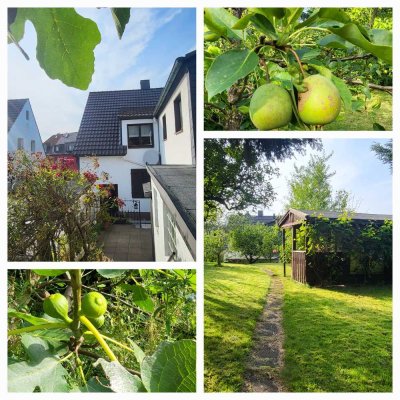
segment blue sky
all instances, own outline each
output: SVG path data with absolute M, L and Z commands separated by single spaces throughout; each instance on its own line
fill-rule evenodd
M 334 190 L 344 189 L 353 193 L 358 212 L 388 214 L 392 214 L 392 177 L 388 165 L 383 164 L 370 149 L 373 142 L 386 143 L 389 139 L 323 139 L 322 141 L 326 154 L 334 151 L 329 163 L 332 171 L 336 171 L 336 175 L 330 179 Z M 269 209 L 264 210 L 264 214 L 281 214 L 288 195 L 287 182 L 294 170 L 294 163 L 298 166 L 307 164 L 311 154 L 319 154 L 308 147 L 305 156 L 297 155 L 295 159 L 276 164 L 281 173 L 279 177 L 273 179 L 272 183 L 277 195 L 277 199 Z
M 95 72 L 88 90 L 84 91 L 67 87 L 57 80 L 51 80 L 39 66 L 35 58 L 36 32 L 29 21 L 26 25 L 26 34 L 20 43 L 31 59 L 27 62 L 14 45 L 8 45 L 8 98 L 29 98 L 42 136 L 43 141 L 55 133 L 77 131 L 84 109 L 89 91 L 129 89 L 137 89 L 141 79 L 150 79 L 152 87 L 163 87 L 166 81 L 176 58 L 196 49 L 196 17 L 194 8 L 175 8 L 131 9 L 131 18 L 123 36 L 119 41 L 109 8 L 97 9 L 77 9 L 81 15 L 92 19 L 97 23 L 103 39 L 95 50 Z

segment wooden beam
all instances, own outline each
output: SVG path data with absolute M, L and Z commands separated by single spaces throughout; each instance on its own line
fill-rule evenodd
M 285 250 L 286 246 L 285 239 L 285 229 L 282 229 L 282 240 L 283 258 L 283 267 L 284 277 L 286 277 L 286 265 Z

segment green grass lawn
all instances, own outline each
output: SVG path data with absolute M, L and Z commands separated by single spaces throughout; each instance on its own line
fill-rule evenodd
M 393 125 L 392 120 L 392 96 L 386 92 L 378 91 L 371 91 L 372 97 L 367 103 L 372 104 L 379 98 L 381 102 L 381 107 L 376 110 L 372 110 L 368 112 L 342 111 L 337 120 L 325 126 L 323 130 L 373 130 L 373 123 L 378 123 L 383 126 L 387 130 L 392 130 Z
M 285 365 L 282 378 L 288 391 L 295 392 L 385 392 L 392 390 L 392 297 L 391 288 L 386 286 L 369 286 L 327 289 L 313 288 L 294 282 L 288 277 L 284 279 L 285 297 L 283 312 L 285 336 Z M 205 269 L 205 391 L 241 391 L 242 376 L 256 321 L 262 309 L 270 280 L 264 271 L 267 267 L 282 276 L 282 266 L 278 264 L 232 265 L 219 268 L 207 265 Z M 286 273 L 290 277 L 290 267 Z
M 392 390 L 392 297 L 391 288 L 387 286 L 366 286 L 331 289 L 312 288 L 295 282 L 288 278 L 284 279 L 285 295 L 283 314 L 284 318 L 285 344 L 285 367 L 283 373 L 283 379 L 288 390 L 294 392 L 320 391 L 327 392 L 386 392 Z M 274 271 L 281 274 L 281 267 L 273 266 Z
M 270 277 L 264 272 L 267 264 L 240 265 L 225 264 L 221 268 L 206 263 L 205 272 L 204 315 L 205 323 L 204 351 L 205 369 L 205 392 L 235 392 L 240 391 L 243 383 L 242 375 L 245 367 L 246 358 L 251 347 L 253 333 L 257 319 L 263 308 L 270 281 Z

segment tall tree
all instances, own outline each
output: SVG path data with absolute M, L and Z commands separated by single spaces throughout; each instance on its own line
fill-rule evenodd
M 375 143 L 371 146 L 372 152 L 373 150 L 376 154 L 376 155 L 384 164 L 388 164 L 390 168 L 391 173 L 393 168 L 392 162 L 393 164 L 393 142 L 391 138 L 389 141 L 384 144 Z
M 343 190 L 334 191 L 330 182 L 331 178 L 335 175 L 335 171 L 331 172 L 328 162 L 334 153 L 328 155 L 324 154 L 320 156 L 312 155 L 307 165 L 299 167 L 295 165 L 295 169 L 293 174 L 289 181 L 289 194 L 287 208 L 293 208 L 309 210 L 315 210 L 348 211 L 352 210 L 351 202 L 352 196 L 350 192 Z
M 317 149 L 321 149 L 321 142 L 316 139 L 207 139 L 204 143 L 204 187 L 205 217 L 215 215 L 215 210 L 222 206 L 228 210 L 240 211 L 252 206 L 260 205 L 267 207 L 272 203 L 275 197 L 275 193 L 270 181 L 272 177 L 278 173 L 277 168 L 272 163 L 293 157 L 295 153 L 304 153 L 307 145 Z

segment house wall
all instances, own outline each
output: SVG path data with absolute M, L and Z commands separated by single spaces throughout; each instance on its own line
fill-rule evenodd
M 27 153 L 31 154 L 31 141 L 35 139 L 35 152 L 45 154 L 44 149 L 42 141 L 30 103 L 27 101 L 21 111 L 19 115 L 8 133 L 8 152 L 13 153 L 18 149 L 18 138 L 24 138 L 24 149 Z M 26 119 L 26 111 L 29 111 L 29 120 Z
M 195 164 L 195 157 L 192 113 L 196 111 L 191 109 L 190 94 L 190 89 L 189 74 L 186 73 L 179 84 L 158 118 L 159 134 L 161 146 L 161 156 L 162 164 Z M 179 94 L 181 95 L 182 113 L 182 120 L 183 128 L 180 133 L 175 133 L 175 124 L 174 101 Z M 164 115 L 166 115 L 167 131 L 167 140 L 163 140 L 163 129 L 162 120 Z
M 160 195 L 152 179 L 152 220 L 154 236 L 155 261 L 167 261 L 170 255 L 166 240 L 167 240 L 166 222 L 167 218 L 166 216 L 167 208 Z M 194 261 L 194 260 L 183 238 L 177 227 L 175 233 L 177 261 L 190 262 Z
M 144 166 L 136 165 L 126 159 L 122 156 L 98 156 L 97 159 L 99 163 L 99 167 L 96 172 L 98 176 L 103 172 L 108 173 L 108 181 L 99 180 L 96 182 L 100 184 L 107 183 L 118 184 L 118 197 L 124 200 L 132 200 L 131 179 L 131 169 L 140 168 L 145 168 Z M 85 157 L 81 157 L 79 162 L 80 164 L 80 171 L 83 172 L 89 170 L 93 170 L 93 163 L 91 158 Z M 140 200 L 141 208 L 141 212 L 150 212 L 150 198 L 141 198 L 133 200 Z M 126 203 L 127 207 L 130 203 Z

